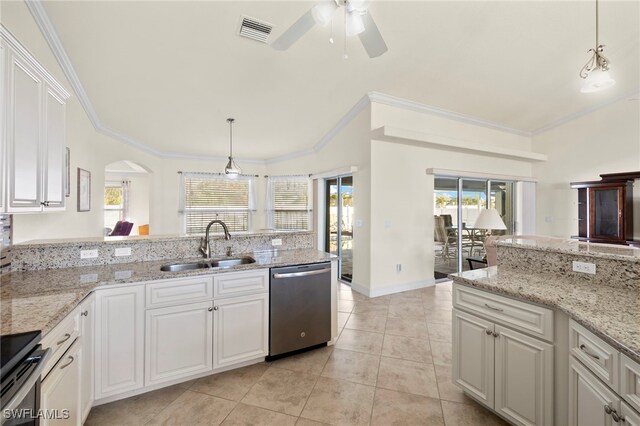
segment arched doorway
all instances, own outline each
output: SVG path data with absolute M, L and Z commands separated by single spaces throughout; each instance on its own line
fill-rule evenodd
M 128 235 L 145 235 L 150 233 L 149 222 L 151 187 L 151 181 L 150 170 L 145 166 L 129 160 L 122 160 L 105 165 L 104 212 L 104 221 L 105 235 L 112 235 L 117 221 L 125 221 L 133 224 Z M 120 237 L 123 234 L 116 231 Z

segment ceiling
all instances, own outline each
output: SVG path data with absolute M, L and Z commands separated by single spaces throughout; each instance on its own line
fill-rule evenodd
M 342 59 L 342 19 L 334 20 L 335 45 L 329 44 L 329 27 L 315 27 L 287 51 L 277 51 L 264 44 L 237 36 L 241 14 L 275 24 L 272 41 L 315 3 L 299 1 L 274 2 L 164 1 L 121 2 L 105 1 L 53 1 L 43 4 L 102 123 L 156 150 L 192 155 L 227 156 L 228 148 L 227 117 L 235 117 L 234 152 L 238 157 L 264 159 L 310 148 L 320 140 L 355 103 L 372 90 L 472 116 L 523 131 L 533 131 L 572 114 L 620 97 L 640 87 L 640 1 L 602 1 L 600 7 L 600 35 L 618 85 L 602 93 L 580 94 L 578 73 L 594 44 L 594 1 L 431 2 L 374 1 L 369 8 L 390 50 L 381 57 L 370 60 L 357 38 L 348 38 L 349 60 Z

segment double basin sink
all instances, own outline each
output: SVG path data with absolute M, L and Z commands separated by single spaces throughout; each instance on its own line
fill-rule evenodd
M 241 256 L 243 257 L 226 258 L 215 260 L 210 260 L 197 262 L 183 263 L 175 263 L 161 266 L 160 270 L 166 272 L 179 272 L 200 269 L 229 268 L 240 265 L 256 263 L 255 259 L 249 256 Z

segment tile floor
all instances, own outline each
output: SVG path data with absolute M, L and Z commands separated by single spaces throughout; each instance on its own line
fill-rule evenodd
M 152 425 L 161 424 L 190 425 L 201 424 L 218 425 L 408 425 L 502 425 L 506 423 L 464 395 L 450 382 L 451 346 L 451 283 L 444 283 L 433 287 L 371 299 L 353 291 L 346 285 L 340 284 L 338 324 L 340 335 L 336 345 L 269 363 L 262 363 L 184 383 L 93 408 L 86 425 Z

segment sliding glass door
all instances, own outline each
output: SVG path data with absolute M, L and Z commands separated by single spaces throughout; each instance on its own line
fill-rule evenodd
M 352 176 L 342 176 L 326 180 L 325 190 L 326 210 L 326 220 L 325 227 L 326 231 L 325 240 L 325 250 L 333 254 L 340 256 L 339 267 L 339 278 L 351 283 L 353 272 L 353 181 Z
M 434 176 L 434 279 L 444 279 L 451 273 L 486 267 L 484 241 L 487 235 L 505 235 L 514 233 L 514 183 L 510 181 L 497 181 L 486 179 Z M 474 226 L 480 214 L 485 208 L 496 208 L 507 230 L 490 230 Z

